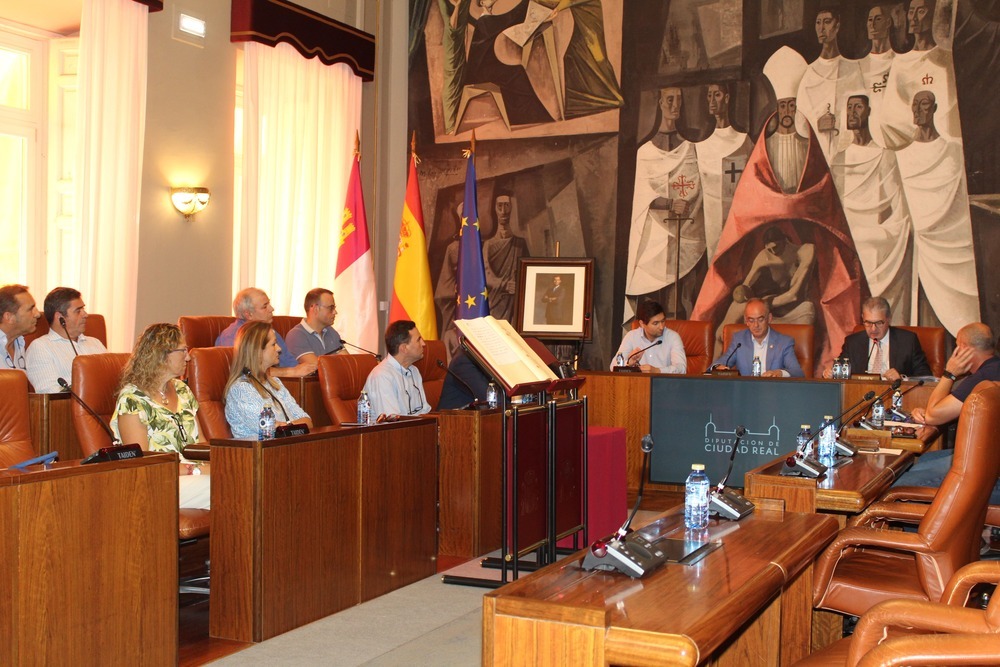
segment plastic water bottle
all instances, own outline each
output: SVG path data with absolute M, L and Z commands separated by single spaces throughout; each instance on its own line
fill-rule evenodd
M 700 530 L 708 527 L 709 515 L 709 491 L 710 485 L 709 480 L 704 471 L 704 464 L 693 464 L 685 485 L 685 528 L 693 530 Z
M 884 425 L 885 407 L 881 399 L 877 399 L 872 406 L 871 419 L 871 424 L 877 429 L 882 429 Z
M 892 399 L 892 409 L 895 411 L 902 411 L 903 404 L 902 397 L 902 392 L 897 389 L 893 392 Z
M 276 420 L 270 401 L 264 403 L 259 416 L 258 427 L 258 440 L 264 440 L 273 439 L 275 434 Z
M 357 403 L 357 416 L 356 421 L 361 425 L 371 425 L 371 405 L 370 400 L 366 392 L 362 390 Z
M 832 368 L 832 379 L 843 379 L 842 368 L 842 361 L 839 357 L 834 360 Z
M 487 406 L 488 408 L 493 409 L 498 407 L 498 393 L 496 384 L 491 381 L 487 386 L 486 398 Z
M 818 452 L 820 462 L 828 466 L 832 465 L 833 460 L 835 457 L 835 448 L 836 433 L 834 427 L 832 416 L 826 415 L 820 430 Z
M 752 364 L 751 375 L 755 377 L 760 377 L 762 372 L 760 357 L 756 356 L 753 359 Z
M 851 365 L 849 358 L 845 357 L 842 362 L 841 369 L 841 379 L 850 379 L 851 373 L 852 372 Z
M 802 424 L 800 427 L 800 431 L 796 437 L 796 451 L 799 456 L 808 456 L 809 452 L 810 442 L 812 438 L 811 427 L 809 424 Z
M 615 359 L 615 366 L 617 367 L 621 367 L 625 366 L 625 362 L 624 357 L 622 353 L 618 353 Z

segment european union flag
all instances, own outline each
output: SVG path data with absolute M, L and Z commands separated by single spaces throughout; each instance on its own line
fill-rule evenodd
M 474 149 L 468 154 L 467 175 L 464 194 L 463 212 L 460 231 L 460 249 L 458 261 L 457 304 L 455 319 L 470 319 L 490 315 L 482 249 L 482 243 L 477 206 L 477 188 L 474 161 Z

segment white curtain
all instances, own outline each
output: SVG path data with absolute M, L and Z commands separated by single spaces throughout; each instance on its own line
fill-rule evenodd
M 321 286 L 333 289 L 338 242 L 356 134 L 360 125 L 362 82 L 346 64 L 324 65 L 316 59 L 306 59 L 285 43 L 273 48 L 248 41 L 244 47 L 243 176 L 241 215 L 234 233 L 234 266 L 240 287 L 255 286 L 266 291 L 278 314 L 301 314 L 304 295 L 310 289 Z
M 113 351 L 130 351 L 134 341 L 139 212 L 147 78 L 148 8 L 132 0 L 85 0 L 81 19 L 79 76 L 80 142 L 77 211 L 81 226 L 81 271 L 80 288 L 91 311 L 104 314 L 108 325 L 108 348 Z

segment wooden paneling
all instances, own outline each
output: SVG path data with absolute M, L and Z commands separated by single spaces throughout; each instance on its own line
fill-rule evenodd
M 86 665 L 135 664 L 175 664 L 177 660 L 177 469 L 174 457 L 161 455 L 131 461 L 84 466 L 69 463 L 49 471 L 40 470 L 11 476 L 12 485 L 0 488 L 0 524 L 5 530 L 5 557 L 0 579 L 0 595 L 5 613 L 0 615 L 0 664 L 63 664 Z
M 299 405 L 312 419 L 314 427 L 328 426 L 332 425 L 332 421 L 326 409 L 319 380 L 316 376 L 300 378 L 279 378 Z
M 439 426 L 439 534 L 438 553 L 444 556 L 474 558 L 501 547 L 502 505 L 502 419 L 499 411 L 476 411 L 448 410 L 435 413 Z
M 650 431 L 650 374 L 618 373 L 599 371 L 583 371 L 586 380 L 579 393 L 588 397 L 588 422 L 593 425 L 620 427 L 626 429 L 627 475 L 627 485 L 630 490 L 637 489 L 641 476 L 643 459 L 640 445 L 641 437 Z M 664 487 L 664 485 L 651 484 L 648 488 Z
M 67 393 L 45 394 L 29 393 L 29 409 L 30 427 L 32 442 L 40 454 L 58 450 L 60 460 L 67 461 L 83 458 L 83 454 L 73 425 L 71 411 L 73 398 Z

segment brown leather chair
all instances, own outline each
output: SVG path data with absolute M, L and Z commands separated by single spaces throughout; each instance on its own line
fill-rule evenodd
M 714 339 L 712 323 L 693 320 L 666 320 L 664 325 L 679 334 L 682 341 L 687 359 L 687 375 L 699 375 L 704 373 L 709 367 L 714 359 Z
M 99 340 L 107 347 L 107 338 L 106 323 L 103 315 L 95 314 L 89 314 L 87 321 L 85 335 Z M 50 326 L 44 316 L 38 318 L 35 331 L 24 336 L 26 347 L 34 340 L 47 334 L 50 330 Z
M 805 379 L 814 377 L 814 329 L 812 325 L 777 323 L 772 323 L 771 328 L 794 339 L 794 351 L 803 371 Z M 728 349 L 733 336 L 739 331 L 746 328 L 744 324 L 738 323 L 732 323 L 724 326 L 723 331 L 723 351 Z
M 814 576 L 814 605 L 818 608 L 859 616 L 880 601 L 898 598 L 936 602 L 940 600 L 947 582 L 958 569 L 979 557 L 980 537 L 989 499 L 1000 468 L 1000 449 L 995 444 L 995 435 L 1000 429 L 1000 382 L 981 382 L 963 405 L 958 423 L 955 449 L 952 465 L 930 505 L 895 502 L 881 502 L 873 504 L 837 536 L 816 561 Z M 897 521 L 920 523 L 916 533 L 883 529 L 886 523 Z
M 79 397 L 101 417 L 105 424 L 109 424 L 116 404 L 123 370 L 129 358 L 127 353 L 105 353 L 101 354 L 79 356 L 74 359 L 72 369 L 72 387 Z M 109 435 L 97 420 L 86 411 L 77 401 L 73 401 L 71 410 L 73 422 L 83 454 L 89 455 L 111 444 Z
M 189 349 L 215 346 L 215 342 L 221 332 L 233 323 L 235 316 L 181 316 L 178 320 L 178 325 L 182 332 L 185 342 Z M 298 317 L 288 316 L 274 316 L 272 326 L 282 338 L 286 337 L 289 331 L 302 320 Z
M 357 401 L 369 374 L 379 362 L 370 354 L 351 354 L 345 355 L 337 354 L 318 357 L 318 373 L 325 406 L 333 424 L 338 425 L 347 422 L 354 422 L 357 417 Z
M 921 348 L 925 355 L 932 374 L 936 377 L 940 377 L 944 371 L 947 361 L 945 349 L 946 345 L 947 331 L 940 327 L 906 326 L 897 326 L 897 328 L 912 332 L 917 335 Z M 855 327 L 854 332 L 859 332 L 864 330 L 863 324 Z
M 438 365 L 439 360 L 444 363 L 446 368 L 448 362 L 445 343 L 440 340 L 427 340 L 423 358 L 414 364 L 420 372 L 425 393 L 432 410 L 436 410 L 440 399 L 447 371 Z
M 31 441 L 29 416 L 28 383 L 26 374 L 19 370 L 2 369 L 0 373 L 0 468 L 6 468 L 10 466 L 35 457 L 38 453 Z
M 224 399 L 224 391 L 232 363 L 233 347 L 210 347 L 190 349 L 191 358 L 187 368 L 189 385 L 199 404 L 197 417 L 200 425 L 202 437 L 209 440 L 232 438 L 232 433 L 225 416 Z
M 952 576 L 939 603 L 899 599 L 882 602 L 873 607 L 861 617 L 853 635 L 834 643 L 796 663 L 796 667 L 838 667 L 862 664 L 888 665 L 997 664 L 1000 659 L 1000 597 L 993 595 L 986 609 L 966 608 L 972 588 L 978 584 L 1000 584 L 1000 561 L 981 561 L 964 566 Z
M 302 321 L 303 317 L 289 316 L 282 316 L 274 315 L 272 322 L 272 326 L 277 333 L 283 338 L 286 338 L 291 329 Z

